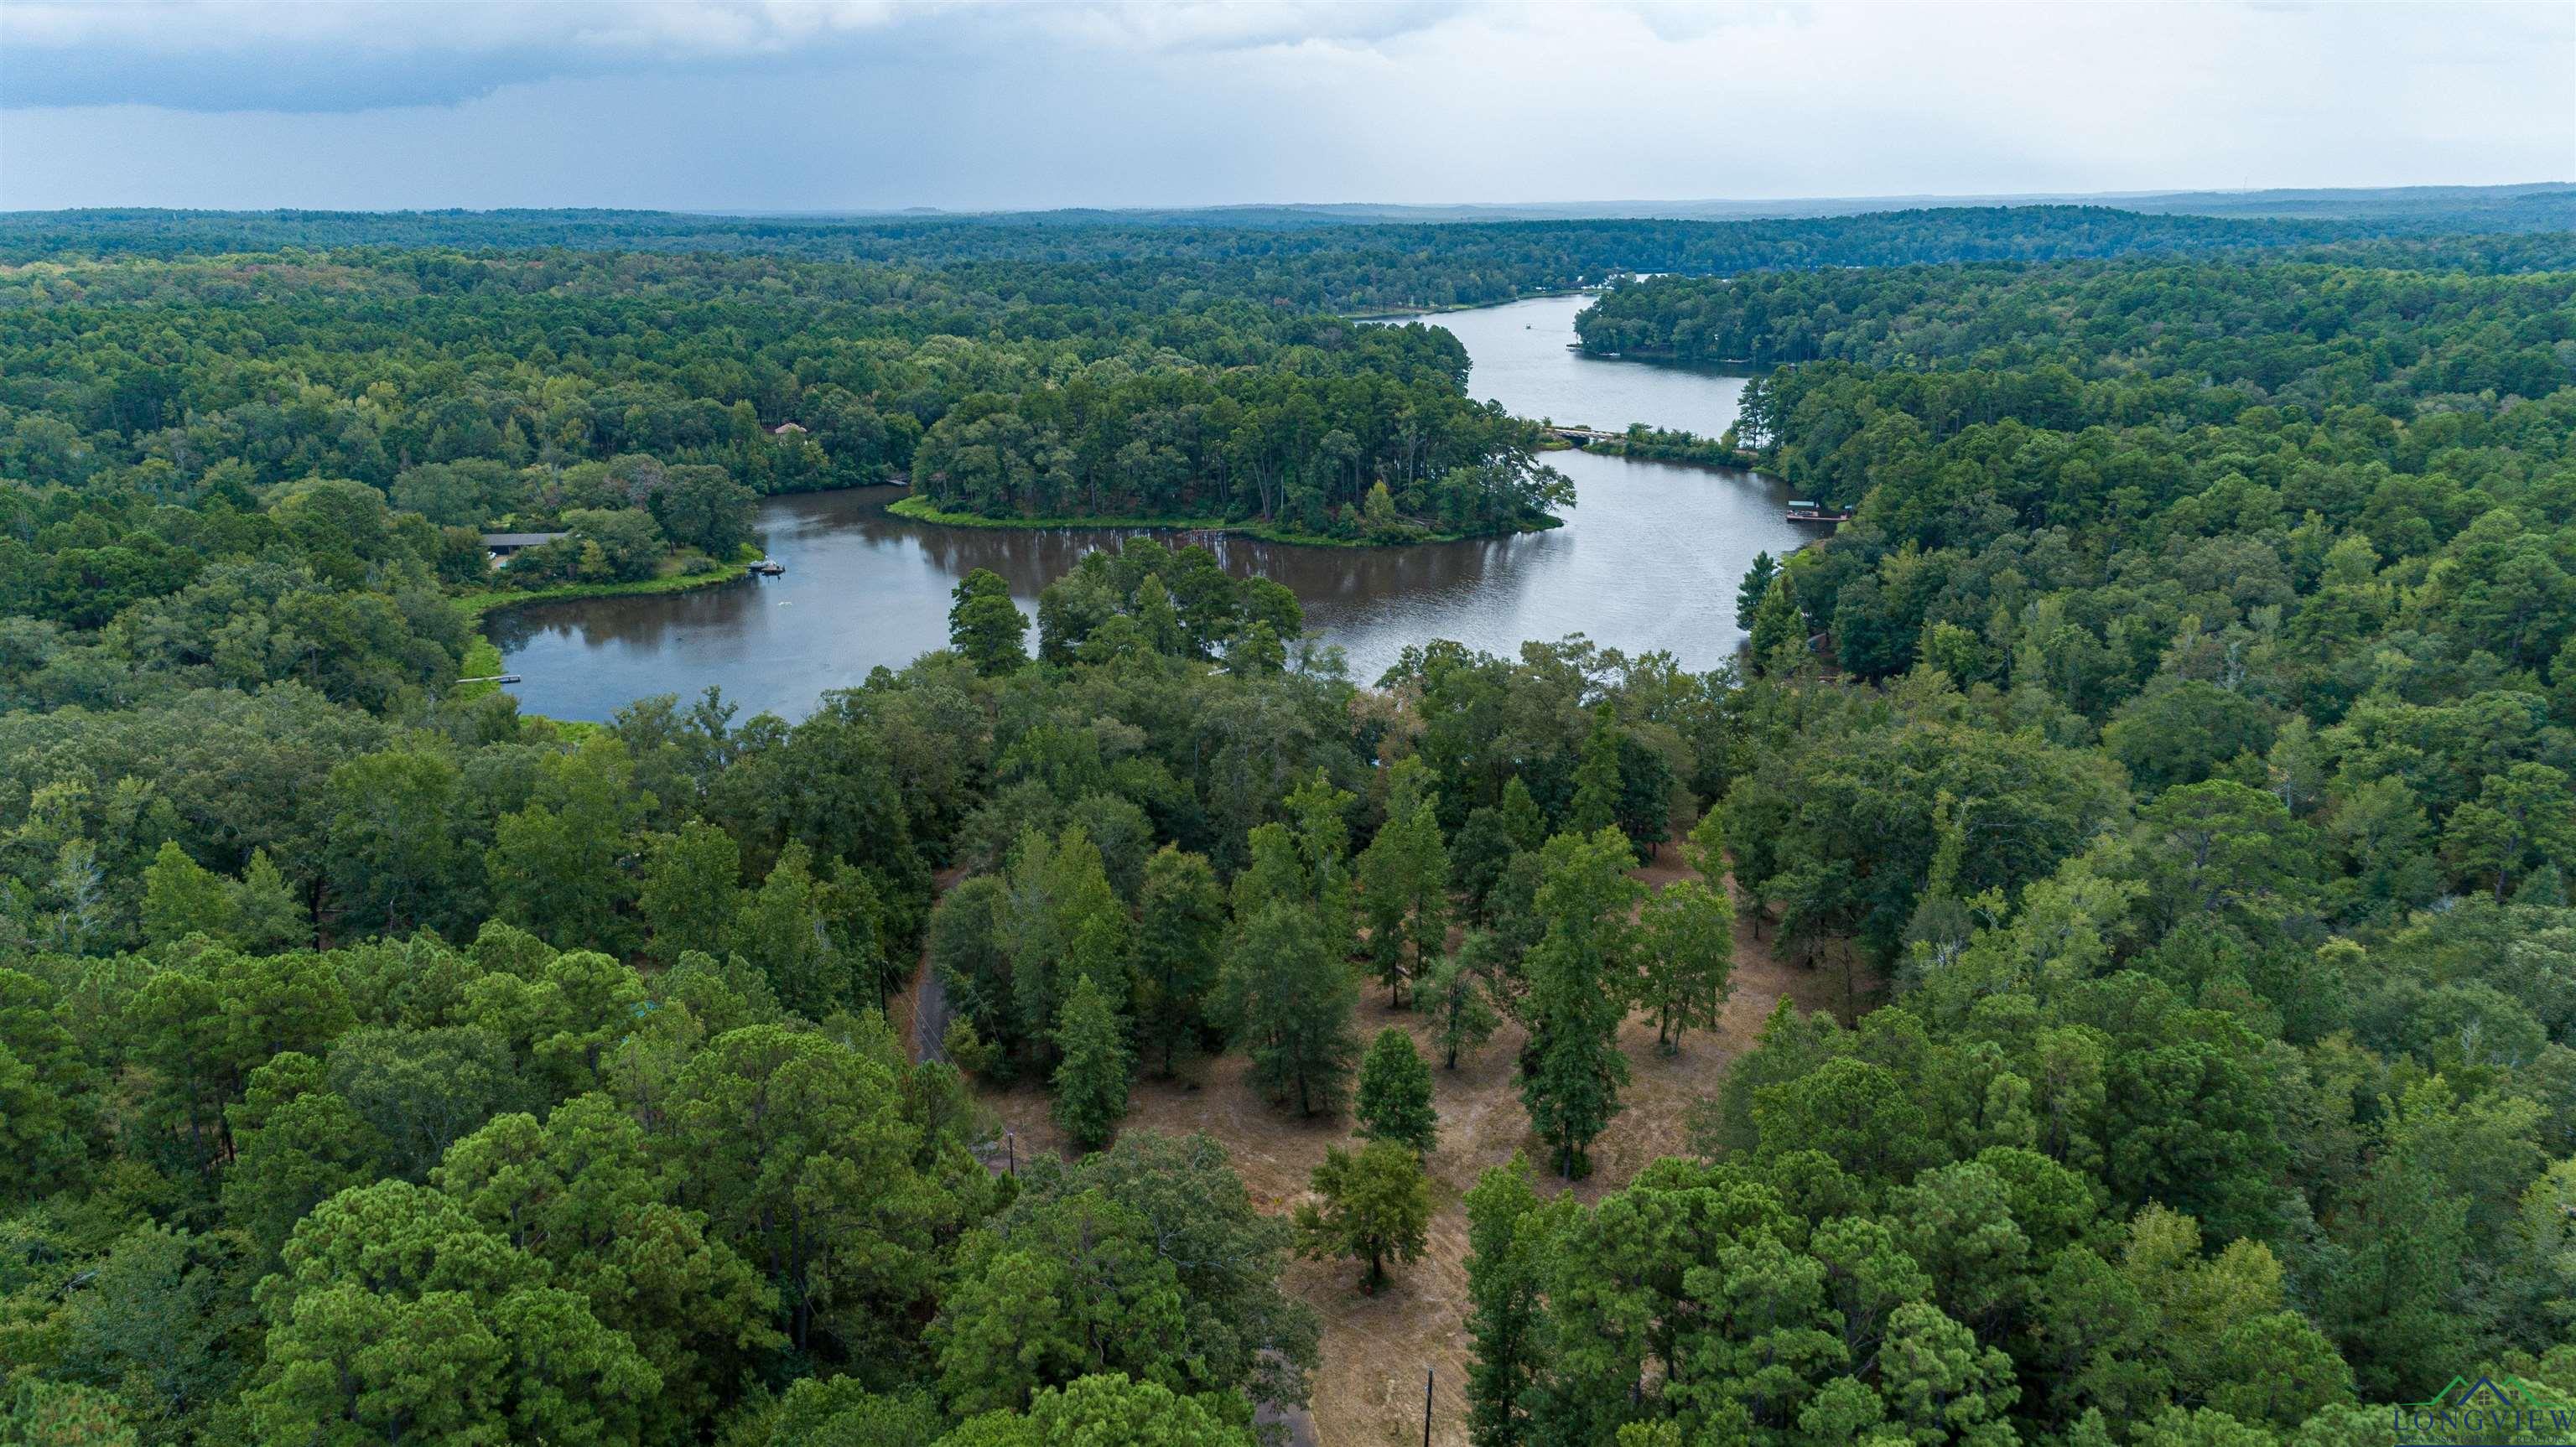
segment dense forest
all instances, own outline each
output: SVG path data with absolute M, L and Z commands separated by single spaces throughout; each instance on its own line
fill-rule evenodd
M 1868 250 L 1619 286 L 1583 322 L 1587 345 L 1761 359 L 1733 445 L 1855 520 L 1743 580 L 1744 660 L 1706 675 L 1573 639 L 1499 659 L 1428 638 L 1379 679 L 1348 679 L 1285 589 L 1151 539 L 1087 556 L 1024 616 L 989 572 L 957 585 L 950 644 L 789 722 L 706 697 L 640 699 L 604 726 L 544 720 L 458 675 L 495 577 L 479 529 L 566 531 L 499 574 L 614 585 L 736 557 L 757 494 L 910 475 L 920 498 L 995 515 L 1219 514 L 1356 540 L 1519 524 L 1557 502 L 1527 424 L 1466 401 L 1460 348 L 1437 328 L 1353 326 L 1349 241 L 1212 265 L 1196 232 L 1062 226 L 1056 259 L 962 225 L 937 259 L 775 257 L 747 230 L 720 249 L 508 248 L 532 238 L 249 237 L 184 218 L 8 218 L 48 256 L 0 273 L 0 1436 L 40 1443 L 1212 1444 L 1284 1440 L 1339 1349 L 1334 1304 L 1458 1275 L 1467 1383 L 1443 1436 L 1484 1446 L 2359 1447 L 2455 1379 L 2493 1372 L 2535 1403 L 2576 1401 L 2576 357 L 2576 283 L 2542 236 L 2232 249 L 2080 244 L 2050 210 L 1788 224 Z M 1292 1126 L 1316 1157 L 1293 1200 L 1249 1191 L 1242 1143 L 1141 1127 L 1141 1095 L 1241 1088 L 1238 1116 Z M 1780 1007 L 1731 1054 L 1708 1046 L 1752 957 L 1841 985 L 1839 1014 Z M 1456 295 L 1496 285 L 1489 246 L 1554 247 L 1549 228 L 1389 228 Z M 1661 1161 L 1606 1162 L 1603 1140 L 1668 1059 L 1704 1082 Z M 1524 1125 L 1509 1161 L 1450 1159 L 1459 1079 L 1490 1062 Z M 1320 300 L 1208 280 L 1295 271 Z
M 837 218 L 745 217 L 591 210 L 403 213 L 116 211 L 0 214 L 0 258 L 13 262 L 350 250 L 567 250 L 774 257 L 974 270 L 1001 263 L 1063 264 L 1117 277 L 1129 287 L 1182 285 L 1296 307 L 1350 311 L 1484 304 L 1539 290 L 1598 283 L 1617 272 L 1723 274 L 1752 270 L 2052 259 L 2327 245 L 2476 232 L 2494 246 L 2548 245 L 2576 226 L 2576 192 L 2561 190 L 2499 200 L 2486 194 L 2361 220 L 2223 218 L 2074 205 L 1954 208 L 1805 218 L 1720 221 L 1614 219 L 1423 224 L 1318 224 L 1310 213 L 1274 210 L 1156 213 L 1089 212 Z

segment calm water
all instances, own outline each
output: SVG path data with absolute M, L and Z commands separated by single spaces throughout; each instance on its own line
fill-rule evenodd
M 1036 594 L 1091 548 L 1114 544 L 1134 531 L 1108 528 L 1043 532 L 939 528 L 890 516 L 882 509 L 903 490 L 877 487 L 764 502 L 760 524 L 786 575 L 679 594 L 532 605 L 491 624 L 524 709 L 560 718 L 605 719 L 634 698 L 665 691 L 690 696 L 712 683 L 750 712 L 803 716 L 826 690 L 859 683 L 875 665 L 898 666 L 945 643 L 950 588 L 977 566 L 1000 573 L 1033 621 Z M 1807 539 L 1780 517 L 1784 490 L 1756 475 L 1561 452 L 1550 460 L 1575 481 L 1580 501 L 1562 529 L 1512 538 L 1387 549 L 1302 548 L 1228 538 L 1216 548 L 1229 570 L 1273 577 L 1304 602 L 1309 626 L 1346 651 L 1353 677 L 1372 682 L 1407 643 L 1444 637 L 1497 653 L 1575 632 L 1630 652 L 1666 649 L 1697 670 L 1729 657 L 1742 637 L 1732 618 L 1735 587 L 1756 551 L 1785 552 Z M 1743 380 L 1640 363 L 1583 358 L 1566 349 L 1582 297 L 1546 298 L 1440 317 L 1474 359 L 1469 390 L 1518 414 L 1610 429 L 1639 421 L 1715 435 L 1733 418 Z

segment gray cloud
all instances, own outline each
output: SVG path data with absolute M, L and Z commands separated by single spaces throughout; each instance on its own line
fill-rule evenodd
M 2576 177 L 2576 11 L 2564 6 L 1514 4 L 1316 5 L 644 4 L 52 5 L 13 0 L 0 10 L 0 205 L 264 206 L 617 205 L 779 210 L 1209 204 L 1246 201 L 1444 201 L 1921 194 L 2542 180 Z

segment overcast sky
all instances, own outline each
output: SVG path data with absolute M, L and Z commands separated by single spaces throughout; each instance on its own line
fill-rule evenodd
M 2576 179 L 2576 4 L 1404 4 L 1158 5 L 556 0 L 311 0 L 277 3 L 0 0 L 0 209 L 114 205 L 384 208 L 584 205 L 749 210 L 1741 198 L 2511 182 Z

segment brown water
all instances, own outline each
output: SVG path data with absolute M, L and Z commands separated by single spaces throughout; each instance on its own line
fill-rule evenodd
M 826 692 L 945 645 L 950 589 L 978 566 L 1000 573 L 1033 621 L 1036 594 L 1090 548 L 1113 546 L 1136 530 L 1105 528 L 1040 532 L 949 528 L 914 523 L 883 511 L 902 489 L 872 488 L 767 500 L 759 524 L 786 574 L 685 593 L 533 605 L 492 620 L 523 708 L 559 718 L 604 719 L 635 697 L 719 687 L 746 711 L 802 717 Z M 1342 648 L 1355 679 L 1372 682 L 1406 644 L 1442 637 L 1497 653 L 1575 633 L 1629 652 L 1669 649 L 1690 669 L 1709 669 L 1730 656 L 1743 636 L 1732 620 L 1736 586 L 1757 550 L 1781 554 L 1807 539 L 1782 518 L 1783 489 L 1756 475 L 1564 452 L 1550 459 L 1576 483 L 1579 501 L 1562 529 L 1512 538 L 1382 549 L 1312 548 L 1227 538 L 1215 548 L 1230 571 L 1267 575 L 1295 591 L 1321 641 Z M 1715 434 L 1733 418 L 1743 379 L 1630 362 L 1583 358 L 1565 348 L 1584 298 L 1565 296 L 1441 316 L 1474 360 L 1469 390 L 1520 414 L 1613 429 L 1636 421 Z

